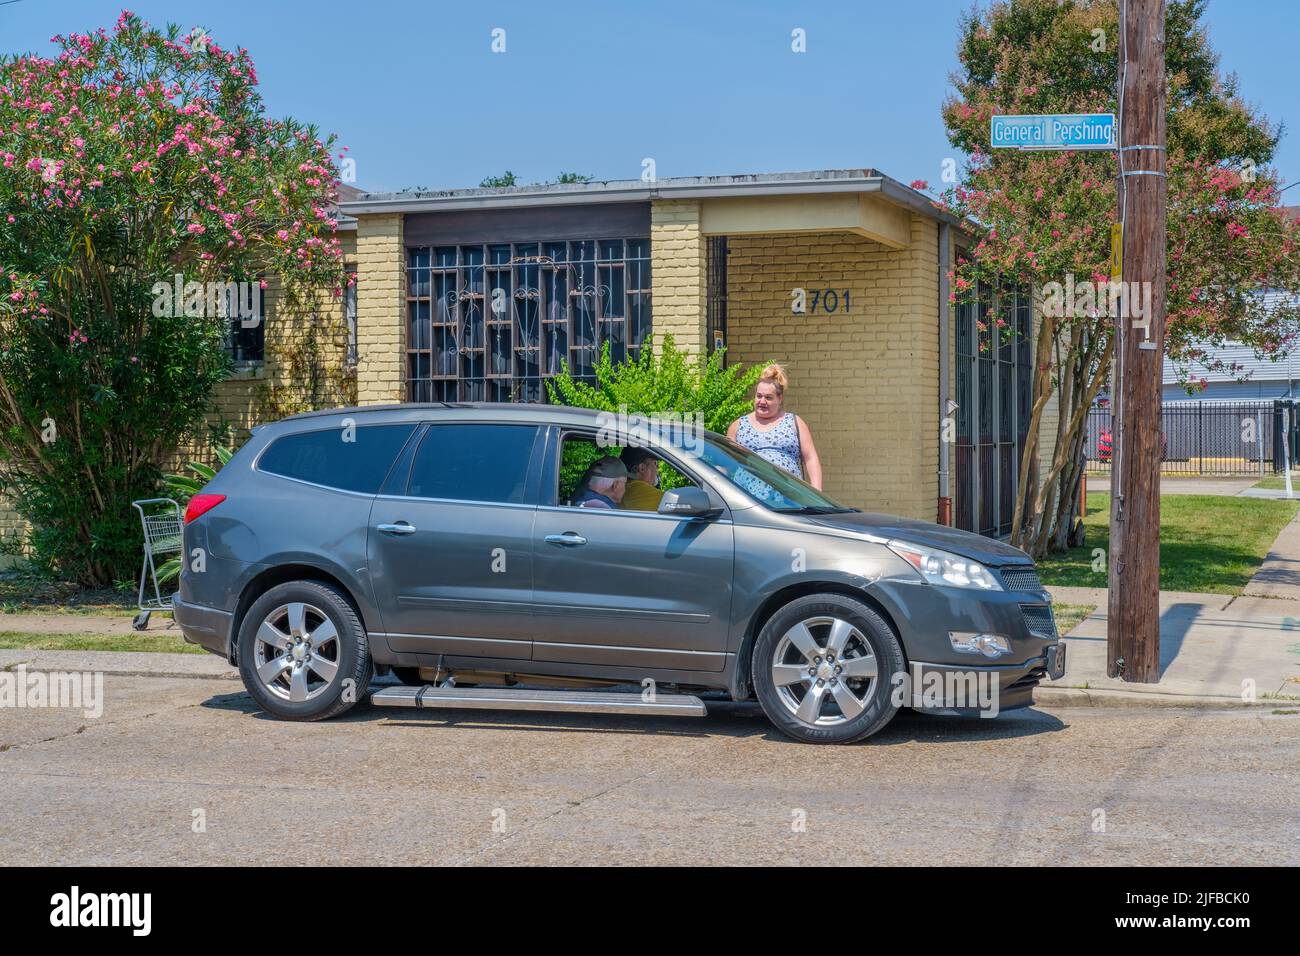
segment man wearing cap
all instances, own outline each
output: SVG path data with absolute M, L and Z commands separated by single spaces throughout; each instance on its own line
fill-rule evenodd
M 646 449 L 629 445 L 623 449 L 620 458 L 628 473 L 629 477 L 625 493 L 620 502 L 620 508 L 624 510 L 647 511 L 657 511 L 663 492 L 657 487 L 659 479 L 658 457 Z
M 618 458 L 607 456 L 594 462 L 588 469 L 573 500 L 574 505 L 585 508 L 596 508 L 617 509 L 626 489 L 628 474 L 626 467 Z

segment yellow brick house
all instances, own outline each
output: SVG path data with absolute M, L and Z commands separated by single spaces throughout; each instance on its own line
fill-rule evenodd
M 340 207 L 356 224 L 357 397 L 361 404 L 413 401 L 545 401 L 544 381 L 565 361 L 579 374 L 588 373 L 606 341 L 616 358 L 635 356 L 647 340 L 667 333 L 693 354 L 725 345 L 727 362 L 781 361 L 791 373 L 786 405 L 806 419 L 819 446 L 828 493 L 854 506 L 941 521 L 993 535 L 1008 533 L 1032 389 L 1031 306 L 1027 295 L 1004 289 L 980 289 L 974 305 L 949 306 L 948 272 L 958 249 L 970 238 L 962 223 L 920 193 L 870 168 L 808 172 L 360 195 Z
M 970 233 L 924 195 L 870 168 L 808 172 L 378 194 L 341 187 L 339 235 L 357 283 L 343 302 L 329 301 L 309 316 L 280 315 L 272 277 L 263 324 L 232 339 L 236 371 L 215 392 L 209 421 L 232 426 L 236 439 L 254 424 L 307 406 L 424 401 L 546 401 L 545 381 L 564 363 L 587 376 L 606 341 L 615 358 L 630 357 L 665 332 L 692 354 L 725 346 L 727 362 L 781 361 L 791 374 L 786 406 L 806 419 L 818 444 L 828 493 L 849 504 L 999 535 L 1008 533 L 1031 396 L 1032 326 L 1029 298 L 1011 289 L 979 289 L 972 305 L 949 305 L 948 271 Z M 310 328 L 316 330 L 314 363 L 299 362 L 295 348 Z M 17 516 L 0 502 L 0 532 L 20 532 Z M 181 456 L 210 457 L 200 442 Z M 1051 408 L 1041 434 L 1055 433 Z M 997 319 L 1016 334 L 998 336 Z

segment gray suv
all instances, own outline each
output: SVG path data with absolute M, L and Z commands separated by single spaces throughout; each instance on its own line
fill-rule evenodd
M 1040 679 L 1064 676 L 1064 661 L 1050 602 L 1026 553 L 997 541 L 942 526 L 846 507 L 722 436 L 686 427 L 611 431 L 610 416 L 575 408 L 515 404 L 405 404 L 309 413 L 261 427 L 189 505 L 184 520 L 185 563 L 173 609 L 185 638 L 235 663 L 258 706 L 283 719 L 314 720 L 338 715 L 369 694 L 372 677 L 391 673 L 404 685 L 372 696 L 413 706 L 521 706 L 527 709 L 620 709 L 624 712 L 691 712 L 669 706 L 703 692 L 757 702 L 777 728 L 802 742 L 845 743 L 875 734 L 904 706 L 940 713 L 987 713 L 1027 706 Z M 589 463 L 619 449 L 611 440 L 646 448 L 656 458 L 662 492 L 656 511 L 574 506 Z

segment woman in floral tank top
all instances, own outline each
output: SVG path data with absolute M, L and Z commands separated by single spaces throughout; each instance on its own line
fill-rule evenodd
M 727 436 L 774 464 L 802 479 L 818 489 L 822 489 L 822 469 L 811 434 L 805 422 L 795 414 L 783 410 L 784 391 L 788 383 L 784 368 L 775 364 L 764 368 L 756 389 L 754 410 L 731 424 Z

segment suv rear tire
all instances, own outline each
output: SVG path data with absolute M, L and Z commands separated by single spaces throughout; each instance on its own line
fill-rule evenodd
M 778 610 L 765 624 L 755 642 L 751 660 L 751 672 L 757 698 L 769 720 L 788 737 L 807 743 L 848 744 L 875 734 L 890 722 L 901 707 L 893 699 L 893 675 L 905 671 L 905 658 L 897 637 L 885 619 L 867 604 L 841 594 L 825 593 L 800 597 Z
M 254 602 L 243 619 L 238 638 L 239 670 L 246 688 L 258 705 L 280 719 L 303 721 L 323 720 L 345 712 L 366 694 L 373 671 L 365 629 L 350 602 L 336 587 L 318 581 L 296 581 L 274 586 Z

